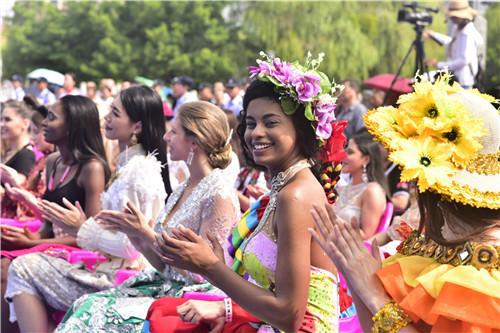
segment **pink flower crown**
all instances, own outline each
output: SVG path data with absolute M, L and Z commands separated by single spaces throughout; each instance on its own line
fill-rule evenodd
M 334 127 L 336 103 L 336 96 L 341 91 L 341 86 L 337 85 L 329 79 L 327 75 L 317 69 L 324 58 L 324 53 L 320 53 L 316 59 L 312 59 L 311 53 L 309 51 L 304 66 L 296 62 L 290 63 L 283 61 L 279 58 L 270 58 L 265 52 L 260 53 L 262 59 L 256 59 L 258 66 L 249 66 L 250 78 L 256 77 L 261 80 L 270 82 L 276 86 L 276 90 L 280 95 L 280 103 L 283 110 L 287 115 L 291 115 L 296 112 L 300 105 L 304 106 L 306 120 L 311 121 L 317 137 L 321 145 L 333 135 L 334 131 Z

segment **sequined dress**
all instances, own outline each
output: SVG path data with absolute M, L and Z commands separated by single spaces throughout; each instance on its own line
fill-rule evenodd
M 77 298 L 85 294 L 102 290 L 112 287 L 117 269 L 125 268 L 138 269 L 144 267 L 145 261 L 124 233 L 112 232 L 106 230 L 92 218 L 88 218 L 81 226 L 76 236 L 79 247 L 88 250 L 98 251 L 107 257 L 108 261 L 98 264 L 95 271 L 90 271 L 82 264 L 71 264 L 64 259 L 43 253 L 33 253 L 24 255 L 17 258 L 10 265 L 5 299 L 9 301 L 15 296 L 24 293 L 36 295 L 42 299 L 52 308 L 57 310 L 66 311 Z M 162 180 L 160 162 L 152 155 L 147 156 L 140 145 L 136 145 L 119 155 L 117 176 L 114 182 L 108 186 L 107 190 L 101 194 L 101 208 L 112 210 L 122 210 L 127 202 L 131 202 L 143 212 L 148 219 L 156 217 L 162 208 L 166 195 Z M 11 306 L 11 320 L 15 321 L 15 314 Z M 144 171 L 149 175 L 146 180 L 140 175 Z
M 61 324 L 57 327 L 56 332 L 140 332 L 150 304 L 156 299 L 165 296 L 177 296 L 183 287 L 202 282 L 201 277 L 193 274 L 182 273 L 166 265 L 163 272 L 152 270 L 144 272 L 126 281 L 118 287 L 81 297 L 75 302 L 67 313 Z M 228 181 L 227 176 L 219 169 L 215 169 L 200 182 L 178 209 L 169 217 L 171 212 L 183 194 L 189 180 L 177 188 L 168 199 L 167 203 L 155 222 L 155 232 L 165 231 L 169 232 L 174 228 L 182 226 L 192 229 L 202 235 L 204 230 L 212 230 L 221 243 L 225 240 L 233 226 L 239 219 L 239 205 L 232 181 Z M 165 221 L 168 216 L 169 220 Z

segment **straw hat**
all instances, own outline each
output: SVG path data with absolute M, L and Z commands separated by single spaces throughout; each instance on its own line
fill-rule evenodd
M 474 9 L 470 7 L 468 1 L 466 0 L 451 0 L 449 3 L 448 9 L 446 13 L 447 17 L 454 17 L 471 20 L 472 21 L 477 14 L 477 13 Z
M 480 93 L 476 90 L 464 90 L 456 83 L 452 86 L 448 85 L 450 75 L 444 77 L 433 84 L 423 79 L 414 85 L 415 92 L 401 96 L 398 101 L 398 108 L 384 107 L 369 111 L 364 118 L 366 126 L 372 134 L 388 148 L 390 160 L 400 165 L 402 181 L 416 181 L 420 192 L 431 191 L 440 194 L 443 199 L 480 208 L 500 209 L 500 114 L 492 105 L 493 97 Z

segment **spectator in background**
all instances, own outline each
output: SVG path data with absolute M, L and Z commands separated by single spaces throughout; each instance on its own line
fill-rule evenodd
M 190 93 L 190 91 L 194 85 L 192 78 L 188 76 L 181 76 L 175 77 L 172 81 L 172 95 L 175 100 L 173 110 L 175 115 L 180 107 L 184 104 L 188 102 L 197 101 L 198 99 L 195 94 Z
M 225 90 L 229 98 L 224 104 L 223 108 L 232 111 L 237 117 L 241 111 L 243 107 L 243 92 L 240 87 L 236 79 L 232 78 L 226 82 L 225 86 Z
M 35 162 L 35 154 L 30 143 L 30 121 L 33 111 L 23 102 L 11 101 L 2 104 L 1 117 L 0 115 L 1 137 L 3 145 L 3 151 L 1 157 L 0 172 L 0 177 L 2 185 L 8 184 L 11 185 L 23 183 L 31 170 Z
M 389 193 L 391 197 L 391 201 L 394 206 L 394 215 L 401 215 L 409 208 L 410 204 L 410 190 L 411 186 L 410 183 L 401 181 L 401 173 L 400 169 L 396 164 L 391 162 L 388 158 L 388 151 L 383 145 L 379 144 L 381 158 L 385 169 L 384 173 L 386 177 L 388 185 Z
M 164 84 L 163 81 L 159 80 L 155 80 L 155 81 L 152 86 L 152 88 L 160 97 L 163 103 L 164 102 L 167 100 L 167 97 L 164 92 L 163 89 Z
M 199 85 L 198 90 L 198 96 L 199 100 L 209 102 L 215 104 L 216 104 L 215 101 L 212 84 L 205 82 L 204 82 Z
M 53 104 L 56 100 L 56 98 L 54 94 L 48 89 L 48 81 L 46 78 L 42 77 L 37 80 L 37 86 L 38 92 L 36 96 L 37 100 L 40 104 L 47 105 Z
M 11 81 L 14 87 L 15 91 L 15 100 L 19 101 L 23 101 L 24 95 L 25 97 L 25 92 L 23 88 L 23 82 L 24 82 L 23 78 L 19 75 L 16 74 L 12 76 Z
M 27 96 L 24 102 L 33 109 L 30 126 L 31 138 L 36 161 L 30 171 L 25 180 L 21 182 L 18 172 L 13 169 L 8 170 L 10 180 L 9 181 L 10 186 L 15 187 L 21 187 L 33 193 L 38 199 L 42 196 L 45 190 L 45 182 L 46 178 L 45 171 L 45 158 L 54 151 L 54 145 L 47 142 L 45 140 L 42 128 L 42 123 L 47 114 L 47 109 L 43 106 L 38 106 L 35 100 Z M 2 197 L 1 214 L 1 218 L 10 218 L 17 219 L 21 221 L 33 219 L 34 215 L 28 207 L 17 201 L 12 199 L 8 196 Z M 3 165 L 0 166 L 3 173 L 5 169 Z
M 377 108 L 384 105 L 384 100 L 386 95 L 384 91 L 383 90 L 375 89 L 374 89 L 371 96 L 370 101 L 370 108 Z
M 69 72 L 64 75 L 64 83 L 63 87 L 59 90 L 58 98 L 61 98 L 67 95 L 81 95 L 80 89 L 76 88 L 76 86 L 77 82 L 75 73 Z
M 99 111 L 101 119 L 106 115 L 113 100 L 114 81 L 110 79 L 103 79 L 100 81 L 99 92 L 99 98 L 95 101 L 98 106 Z
M 470 7 L 467 0 L 451 0 L 446 15 L 452 22 L 453 24 L 450 37 L 430 30 L 424 32 L 424 37 L 430 38 L 440 44 L 447 47 L 447 60 L 438 62 L 436 59 L 426 59 L 426 63 L 431 66 L 435 66 L 439 69 L 447 68 L 452 71 L 456 80 L 466 89 L 472 88 L 475 82 L 475 78 L 479 69 L 478 49 L 483 45 L 484 41 L 482 37 L 473 24 L 473 20 L 477 14 L 475 10 Z
M 88 81 L 87 83 L 86 81 L 86 96 L 96 103 L 98 98 L 97 97 L 97 87 L 96 83 L 92 81 Z
M 344 132 L 344 133 L 349 140 L 355 133 L 359 132 L 365 128 L 362 117 L 366 113 L 367 109 L 361 102 L 359 98 L 359 83 L 355 80 L 349 79 L 342 82 L 344 88 L 338 99 L 338 107 L 336 117 L 337 120 L 348 120 L 348 125 Z
M 370 134 L 363 132 L 352 137 L 346 150 L 347 155 L 342 164 L 342 172 L 350 174 L 351 178 L 350 183 L 346 186 L 338 188 L 339 198 L 335 205 L 336 215 L 345 221 L 350 222 L 355 218 L 360 227 L 360 232 L 363 239 L 368 239 L 375 235 L 382 216 L 386 208 L 387 183 L 384 175 L 379 146 L 373 139 Z
M 214 83 L 213 87 L 213 91 L 216 105 L 222 108 L 227 102 L 229 100 L 229 96 L 225 92 L 224 82 L 218 81 Z
M 130 81 L 123 81 L 120 86 L 120 91 L 128 89 L 131 85 Z

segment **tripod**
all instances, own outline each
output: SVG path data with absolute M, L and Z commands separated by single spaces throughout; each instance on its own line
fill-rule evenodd
M 424 27 L 428 24 L 417 22 L 413 25 L 416 33 L 416 38 L 415 38 L 399 66 L 397 71 L 389 87 L 388 92 L 392 90 L 400 74 L 403 67 L 407 61 L 411 53 L 415 48 L 415 60 L 414 75 L 417 73 L 423 74 L 428 72 L 428 66 L 424 63 L 425 57 L 425 53 L 423 41 L 423 33 Z M 384 99 L 384 105 L 386 104 L 388 95 L 386 93 L 386 97 Z

